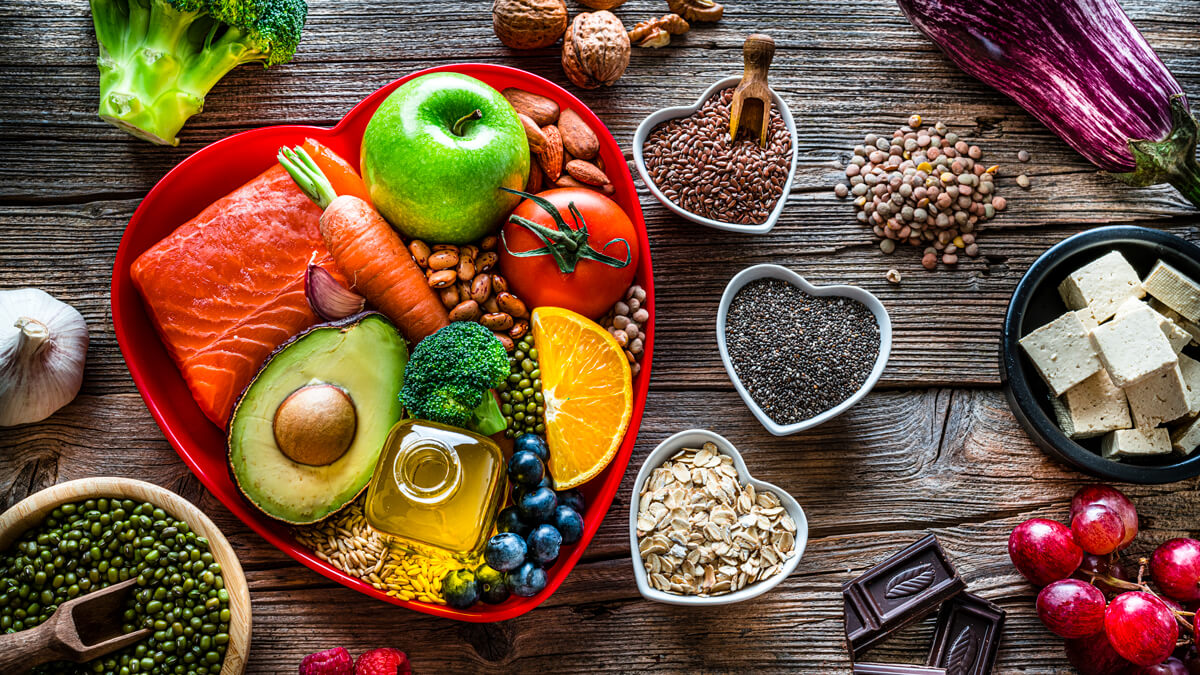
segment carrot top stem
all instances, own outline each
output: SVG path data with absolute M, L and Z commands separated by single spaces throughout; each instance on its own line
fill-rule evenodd
M 314 202 L 323 210 L 338 196 L 332 186 L 320 168 L 301 146 L 297 146 L 293 149 L 285 147 L 280 148 L 277 157 L 279 162 L 291 176 L 299 188 Z

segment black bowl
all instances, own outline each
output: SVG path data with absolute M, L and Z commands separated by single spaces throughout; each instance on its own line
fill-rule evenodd
M 1017 342 L 1022 336 L 1062 315 L 1067 309 L 1056 289 L 1071 272 L 1113 250 L 1120 251 L 1143 278 L 1160 258 L 1191 278 L 1200 280 L 1200 247 L 1159 230 L 1128 226 L 1114 226 L 1093 229 L 1068 238 L 1051 248 L 1034 262 L 1014 291 L 1004 322 L 1001 346 L 1001 380 L 1006 396 L 1016 418 L 1033 440 L 1052 457 L 1082 471 L 1107 479 L 1134 483 L 1157 484 L 1180 481 L 1200 474 L 1200 450 L 1185 458 L 1177 454 L 1118 461 L 1103 458 L 1099 452 L 1100 438 L 1075 441 L 1059 430 L 1051 405 L 1050 392 Z M 1195 357 L 1191 346 L 1186 351 Z

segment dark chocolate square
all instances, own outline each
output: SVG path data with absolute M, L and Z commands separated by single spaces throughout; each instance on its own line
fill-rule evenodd
M 1006 614 L 1004 610 L 983 598 L 970 593 L 962 593 L 942 605 L 938 615 L 933 645 L 927 661 L 927 665 L 945 668 L 947 675 L 987 675 L 991 673 L 1002 637 Z

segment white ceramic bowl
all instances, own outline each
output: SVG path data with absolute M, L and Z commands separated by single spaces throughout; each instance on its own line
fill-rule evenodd
M 688 116 L 696 112 L 716 91 L 739 84 L 742 76 L 731 76 L 715 83 L 706 90 L 693 105 L 661 109 L 645 118 L 636 130 L 633 143 L 633 153 L 637 170 L 643 182 L 657 200 L 679 216 L 700 224 L 720 230 L 753 234 L 766 234 L 775 226 L 786 204 L 796 170 L 798 141 L 795 123 L 788 107 L 781 97 L 772 89 L 772 96 L 775 108 L 779 111 L 791 138 L 792 153 L 788 175 L 779 199 L 764 223 L 752 225 L 729 223 L 710 219 L 690 212 L 673 202 L 662 193 L 649 175 L 645 165 L 643 149 L 647 136 L 660 124 L 672 119 Z
M 761 264 L 744 269 L 732 278 L 725 288 L 718 309 L 716 331 L 721 359 L 730 378 L 741 397 L 757 419 L 768 431 L 777 436 L 791 435 L 821 424 L 841 414 L 861 400 L 875 385 L 881 376 L 888 361 L 892 344 L 892 328 L 888 312 L 874 295 L 863 289 L 850 285 L 814 286 L 798 274 L 782 266 L 770 264 Z M 864 384 L 851 396 L 840 404 L 813 417 L 791 424 L 781 425 L 772 420 L 757 404 L 743 385 L 730 360 L 726 342 L 726 322 L 729 306 L 739 290 L 749 282 L 763 278 L 775 278 L 784 280 L 813 296 L 837 296 L 849 298 L 862 303 L 872 312 L 878 323 L 880 335 L 880 345 L 879 352 L 872 370 Z
M 794 571 L 804 553 L 808 538 L 808 524 L 804 511 L 793 497 L 775 485 L 753 478 L 749 473 L 740 452 L 725 438 L 708 430 L 693 429 L 676 433 L 659 444 L 644 461 L 635 480 L 630 506 L 629 534 L 636 584 L 640 594 L 648 600 L 668 604 L 690 606 L 710 606 L 736 603 L 756 597 L 773 588 Z M 741 485 L 753 484 L 758 491 L 768 490 L 776 494 L 796 525 L 794 555 L 785 561 L 780 573 L 763 581 L 750 584 L 740 590 L 723 595 L 706 597 L 676 595 L 657 590 L 650 584 L 639 553 L 637 530 L 637 517 L 639 506 L 639 497 L 642 487 L 653 471 L 681 448 L 699 448 L 708 441 L 713 442 L 721 452 L 732 457 Z

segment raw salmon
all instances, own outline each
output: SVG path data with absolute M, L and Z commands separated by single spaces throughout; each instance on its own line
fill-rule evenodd
M 234 402 L 269 354 L 288 339 L 318 321 L 305 297 L 304 278 L 310 260 L 324 266 L 341 279 L 318 230 L 321 209 L 302 193 L 287 172 L 278 164 L 216 202 L 141 255 L 131 266 L 132 279 L 148 306 L 153 321 L 201 409 L 216 425 L 225 428 Z

